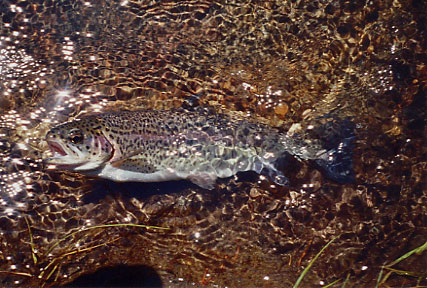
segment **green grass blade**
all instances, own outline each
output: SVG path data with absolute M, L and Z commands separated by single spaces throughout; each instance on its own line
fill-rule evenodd
M 348 282 L 350 277 L 350 273 L 348 273 L 345 280 L 344 281 L 341 288 L 345 288 Z
M 383 273 L 383 269 L 382 267 L 378 276 L 377 281 L 375 288 L 378 288 L 381 282 Z
M 321 287 L 323 288 L 328 288 L 332 286 L 342 280 L 343 279 L 338 279 L 334 281 L 333 282 L 328 284 L 324 286 Z
M 422 276 L 422 273 L 415 272 L 411 271 L 395 269 L 393 268 L 387 267 L 384 269 L 386 269 L 397 274 L 407 276 L 417 277 Z
M 427 240 L 424 244 L 408 252 L 391 263 L 385 266 L 385 267 L 389 267 L 393 266 L 398 263 L 404 260 L 409 257 L 413 254 L 416 253 L 416 254 L 420 254 L 426 250 L 427 250 Z
M 25 220 L 28 228 L 30 239 L 30 244 L 32 253 L 32 257 L 35 265 L 36 263 L 37 265 L 37 257 L 35 252 L 35 248 L 32 234 L 30 225 L 28 220 L 27 217 L 24 217 Z
M 297 288 L 298 287 L 305 276 L 306 274 L 317 259 L 330 244 L 335 241 L 336 238 L 334 238 L 326 244 L 316 255 L 306 268 L 304 270 L 299 277 L 293 287 L 293 288 Z
M 140 224 L 124 223 L 119 223 L 117 224 L 109 224 L 92 226 L 72 232 L 68 234 L 64 237 L 51 246 L 47 252 L 48 255 L 56 246 L 57 246 L 66 239 L 75 235 L 78 233 L 91 230 L 93 229 L 102 228 L 114 227 L 127 226 L 143 228 L 149 228 L 167 230 L 171 228 L 156 226 L 144 225 Z
M 0 273 L 3 273 L 17 275 L 22 276 L 33 277 L 33 275 L 28 273 L 23 272 L 7 271 L 0 270 Z

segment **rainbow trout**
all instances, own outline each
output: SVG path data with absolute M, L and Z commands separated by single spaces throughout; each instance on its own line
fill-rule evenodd
M 307 145 L 268 126 L 222 114 L 213 114 L 197 111 L 172 110 L 168 111 L 149 111 L 115 112 L 92 115 L 56 126 L 47 133 L 46 139 L 54 157 L 47 158 L 47 163 L 56 165 L 57 168 L 78 171 L 82 173 L 121 182 L 153 182 L 186 179 L 205 189 L 213 189 L 217 178 L 230 177 L 238 172 L 251 170 L 256 172 L 267 171 L 268 176 L 278 185 L 285 185 L 288 179 L 275 167 L 275 162 L 286 152 L 303 159 L 318 159 L 326 154 L 325 150 Z

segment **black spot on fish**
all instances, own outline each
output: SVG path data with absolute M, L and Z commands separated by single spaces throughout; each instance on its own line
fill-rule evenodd
M 197 141 L 192 139 L 187 139 L 185 143 L 190 146 L 194 145 L 194 143 L 195 145 Z

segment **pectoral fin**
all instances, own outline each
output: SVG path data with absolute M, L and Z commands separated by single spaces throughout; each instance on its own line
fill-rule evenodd
M 145 159 L 133 158 L 126 158 L 128 159 L 123 159 L 112 162 L 111 165 L 112 167 L 124 170 L 135 172 L 144 173 L 148 174 L 149 173 L 153 173 L 157 171 L 157 168 L 150 163 Z
M 124 155 L 118 152 L 117 151 L 111 160 L 110 159 L 110 164 L 113 166 L 120 165 L 121 162 L 122 164 L 122 161 L 126 161 L 128 159 L 133 159 L 138 158 L 138 155 L 142 153 L 142 150 L 134 150 L 136 151 L 129 152 Z

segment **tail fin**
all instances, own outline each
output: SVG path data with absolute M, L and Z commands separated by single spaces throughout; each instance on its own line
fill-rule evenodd
M 282 144 L 287 152 L 300 159 L 314 161 L 329 178 L 340 183 L 349 183 L 353 182 L 355 177 L 353 172 L 352 151 L 354 145 L 353 143 L 356 138 L 355 133 L 355 126 L 350 117 L 340 120 L 330 115 L 317 119 L 324 123 L 319 125 L 314 128 L 306 131 L 305 135 L 294 133 L 290 135 L 285 135 L 282 139 Z

